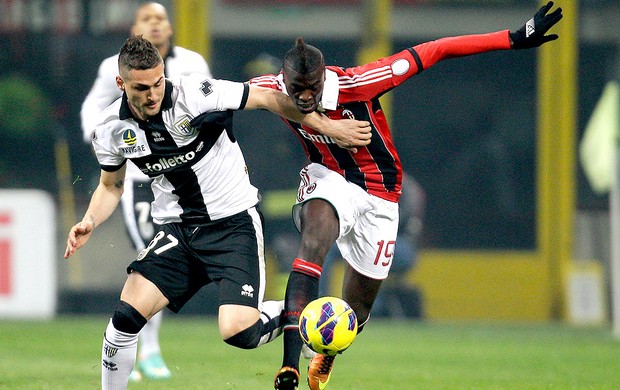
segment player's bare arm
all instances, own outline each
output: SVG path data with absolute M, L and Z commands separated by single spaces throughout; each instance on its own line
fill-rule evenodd
M 357 147 L 365 146 L 369 144 L 371 139 L 371 130 L 370 123 L 366 121 L 360 121 L 347 119 L 333 120 L 329 118 L 325 115 L 315 112 L 311 113 L 316 115 L 306 114 L 308 121 L 302 123 L 333 139 L 339 147 L 351 150 L 353 153 L 357 152 Z
M 371 133 L 370 123 L 366 121 L 361 121 L 350 119 L 332 120 L 327 117 L 316 112 L 305 114 L 301 113 L 289 97 L 283 93 L 269 88 L 265 88 L 251 85 L 248 100 L 245 107 L 247 109 L 266 109 L 276 114 L 296 122 L 301 123 L 316 130 L 321 133 L 334 139 L 340 147 L 351 149 L 368 145 L 370 143 Z
M 82 220 L 72 227 L 69 233 L 64 258 L 68 258 L 72 255 L 87 242 L 95 228 L 109 218 L 119 203 L 124 187 L 124 181 L 126 166 L 124 166 L 116 172 L 101 171 L 100 181 L 97 188 L 94 192 L 87 210 Z

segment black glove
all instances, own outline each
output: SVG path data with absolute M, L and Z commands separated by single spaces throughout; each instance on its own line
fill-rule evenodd
M 554 3 L 550 0 L 546 5 L 542 6 L 536 14 L 526 24 L 516 31 L 509 33 L 512 41 L 512 49 L 527 49 L 539 46 L 547 42 L 558 38 L 558 34 L 545 35 L 551 27 L 557 23 L 563 17 L 561 8 L 558 8 L 553 12 L 547 15 L 546 14 L 551 8 Z

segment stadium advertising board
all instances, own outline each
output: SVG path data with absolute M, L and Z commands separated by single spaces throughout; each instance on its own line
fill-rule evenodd
M 55 240 L 56 226 L 55 205 L 50 195 L 45 192 L 37 190 L 0 190 L 0 318 L 16 318 L 43 319 L 52 317 L 55 313 L 57 298 L 55 257 L 56 247 Z

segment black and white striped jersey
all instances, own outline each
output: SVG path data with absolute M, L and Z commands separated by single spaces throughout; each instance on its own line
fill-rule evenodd
M 93 141 L 93 146 L 101 168 L 107 171 L 117 171 L 129 159 L 144 173 L 154 179 L 151 185 L 154 195 L 152 210 L 153 221 L 158 224 L 181 222 L 194 226 L 236 214 L 256 205 L 258 201 L 258 191 L 250 182 L 245 160 L 233 133 L 232 122 L 233 110 L 244 108 L 249 92 L 248 84 L 207 78 L 203 75 L 195 74 L 173 82 L 167 79 L 160 115 L 147 121 L 138 120 L 131 114 L 125 94 L 103 111 L 100 124 L 96 126 Z
M 92 86 L 81 107 L 80 114 L 82 129 L 85 142 L 91 144 L 94 128 L 98 123 L 101 112 L 109 105 L 122 96 L 122 92 L 116 84 L 116 77 L 119 73 L 118 62 L 118 53 L 103 60 L 99 67 L 96 79 Z M 173 46 L 164 59 L 165 66 L 164 71 L 166 78 L 175 79 L 195 73 L 199 73 L 212 78 L 209 66 L 205 60 L 199 53 L 177 46 Z M 146 182 L 148 178 L 141 173 L 133 164 L 129 163 L 127 167 L 126 180 Z

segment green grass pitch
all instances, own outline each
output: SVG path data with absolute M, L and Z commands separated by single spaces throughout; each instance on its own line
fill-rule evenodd
M 373 320 L 345 353 L 337 358 L 329 389 L 399 389 L 620 389 L 620 342 L 613 338 L 608 328 L 579 328 L 560 324 L 444 323 Z M 63 317 L 47 322 L 0 321 L 0 389 L 99 389 L 101 337 L 107 322 L 105 317 L 87 316 Z M 255 350 L 246 351 L 233 348 L 220 340 L 215 319 L 208 317 L 177 316 L 166 312 L 160 336 L 164 357 L 173 373 L 173 378 L 164 382 L 145 381 L 129 385 L 129 389 L 271 389 L 273 377 L 281 363 L 281 339 Z M 308 363 L 302 359 L 302 389 L 306 388 L 304 372 Z

